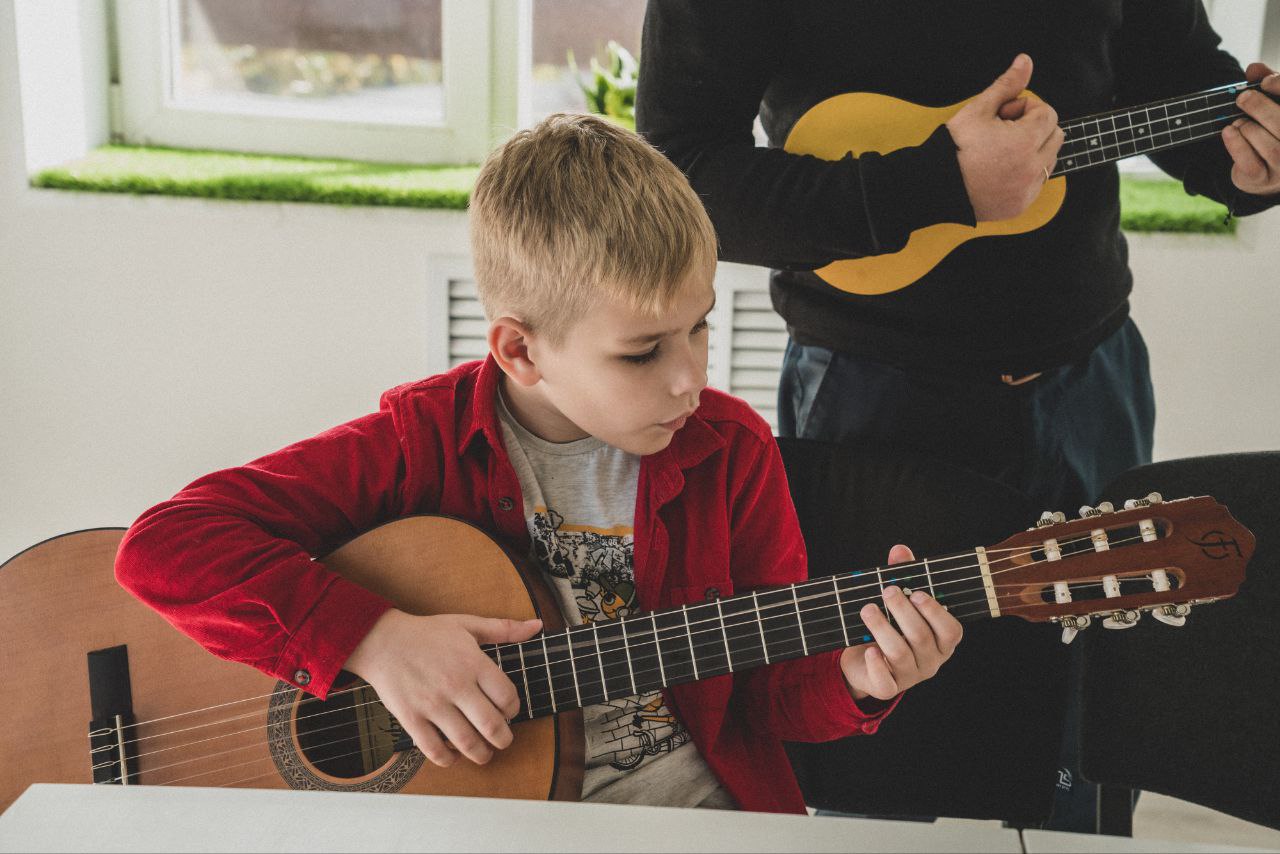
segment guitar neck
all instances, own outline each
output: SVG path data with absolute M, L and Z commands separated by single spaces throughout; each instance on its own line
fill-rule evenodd
M 871 638 L 858 612 L 867 603 L 879 601 L 885 585 L 928 591 L 962 621 L 1000 616 L 986 552 L 980 549 L 908 564 L 829 576 L 784 587 L 733 596 L 668 610 L 629 616 L 620 620 L 584 625 L 519 643 L 485 647 L 485 651 L 510 676 L 523 702 L 519 719 L 539 717 L 680 684 L 869 642 Z
M 1218 87 L 1193 94 L 1078 119 L 1060 124 L 1066 135 L 1051 176 L 1056 176 L 1217 136 L 1225 126 L 1244 114 L 1235 103 L 1238 95 L 1247 89 L 1260 90 L 1260 85 L 1241 82 Z

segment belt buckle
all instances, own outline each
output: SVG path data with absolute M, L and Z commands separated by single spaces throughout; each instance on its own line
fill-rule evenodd
M 1001 382 L 1012 387 L 1019 386 L 1032 381 L 1042 375 L 1042 372 L 1035 372 L 1019 377 L 1015 377 L 1010 374 L 1002 374 L 1000 377 Z

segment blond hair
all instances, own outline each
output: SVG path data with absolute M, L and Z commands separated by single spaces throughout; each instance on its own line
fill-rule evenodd
M 709 284 L 716 264 L 715 232 L 702 204 L 679 169 L 638 135 L 592 115 L 554 114 L 532 128 L 519 132 L 486 159 L 472 192 L 469 206 L 471 244 L 479 295 L 489 319 L 508 313 L 557 343 L 570 325 L 602 299 L 619 298 L 637 312 L 657 318 L 670 306 L 691 274 L 704 274 Z

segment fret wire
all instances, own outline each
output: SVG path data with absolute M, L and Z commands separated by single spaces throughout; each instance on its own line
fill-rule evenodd
M 1232 103 L 1224 103 L 1220 105 L 1208 106 L 1186 112 L 1176 118 L 1188 118 L 1198 113 L 1203 113 L 1230 107 L 1235 110 L 1231 117 L 1239 116 L 1244 114 Z M 1064 131 L 1070 136 L 1070 132 L 1074 130 L 1084 130 L 1086 125 L 1091 121 L 1098 127 L 1098 133 L 1092 134 L 1085 134 L 1085 139 L 1103 133 L 1097 120 L 1083 120 L 1078 123 L 1067 123 L 1062 126 Z M 1161 121 L 1167 121 L 1169 117 L 1166 111 L 1164 118 L 1154 121 L 1149 119 L 1150 109 L 1143 109 L 1144 114 L 1148 116 L 1148 120 L 1145 125 L 1154 125 Z M 1166 133 L 1169 131 L 1161 131 L 1158 133 Z
M 849 646 L 848 628 L 847 627 L 843 610 L 843 606 L 840 600 L 840 593 L 838 585 L 838 576 L 833 575 L 831 578 L 836 601 L 836 607 L 839 614 L 845 642 L 845 646 Z
M 764 632 L 763 620 L 757 621 L 765 663 L 769 664 L 769 656 L 767 642 Z M 751 594 L 754 608 L 757 613 L 760 613 L 757 592 L 752 589 Z
M 569 664 L 574 686 L 575 696 L 576 701 L 579 708 L 583 706 L 574 656 L 573 638 L 570 631 L 566 630 L 565 634 L 569 652 Z
M 626 657 L 633 695 L 640 694 L 636 687 L 635 674 L 633 665 L 630 654 L 630 647 L 626 627 L 626 620 L 625 617 L 618 620 L 622 630 L 623 647 Z
M 602 702 L 609 700 L 607 681 L 605 677 L 603 658 L 601 648 L 597 623 L 593 620 L 591 625 L 601 683 Z
M 688 618 L 687 604 L 682 606 L 683 617 L 690 650 L 692 667 L 695 680 L 699 679 L 698 672 L 697 657 L 694 648 L 691 629 Z
M 1147 149 L 1142 153 L 1147 154 L 1181 146 L 1193 142 L 1214 138 L 1219 135 L 1220 130 L 1214 130 L 1206 133 L 1195 134 L 1184 140 L 1174 141 Z M 1080 171 L 1095 164 L 1089 163 L 1070 166 L 1051 173 L 1054 177 Z
M 757 591 L 751 591 L 753 607 L 752 612 L 757 615 L 762 642 L 761 650 L 768 660 L 768 648 L 767 639 L 763 633 L 763 620 L 775 619 L 786 617 L 790 621 L 794 615 L 799 627 L 800 611 L 795 607 L 798 603 L 800 588 L 804 588 L 806 594 L 805 601 L 819 600 L 820 604 L 814 608 L 807 609 L 810 613 L 830 606 L 829 598 L 832 594 L 826 593 L 810 596 L 808 592 L 826 584 L 828 580 L 824 578 L 792 585 L 789 591 L 792 595 L 791 610 L 774 614 L 764 614 L 761 608 Z M 691 664 L 696 670 L 696 661 L 692 657 L 696 655 L 697 646 L 694 646 L 692 625 L 688 620 L 687 606 L 683 606 L 681 614 L 683 618 L 683 629 L 688 641 L 691 655 Z M 1089 542 L 1089 537 L 1082 536 L 1072 540 L 1065 540 L 1061 542 L 1065 553 L 1071 554 L 1077 551 L 1082 553 L 1089 551 L 1088 547 L 1082 544 Z M 993 562 L 997 565 L 1003 561 L 1009 561 L 1016 555 L 1025 555 L 1037 547 L 1030 546 L 1001 550 L 1010 553 L 1007 557 L 994 557 Z M 526 687 L 526 693 L 530 707 L 533 705 L 532 692 L 528 682 L 528 666 L 524 659 L 523 645 L 517 645 L 521 660 Z M 620 622 L 620 627 L 623 633 L 623 648 L 628 657 L 629 670 L 634 680 L 634 667 L 630 661 L 625 626 Z M 966 563 L 960 566 L 949 568 L 944 567 L 941 572 L 955 572 L 968 570 L 974 568 L 974 564 Z M 944 558 L 933 559 L 935 563 L 940 563 L 945 560 L 966 560 L 966 552 Z M 541 639 L 544 651 L 544 665 L 549 669 L 549 650 L 546 645 L 546 635 Z M 1141 540 L 1140 536 L 1126 538 L 1123 535 L 1112 543 L 1117 546 L 1126 542 Z M 939 584 L 952 584 L 964 581 L 972 582 L 975 577 L 967 577 L 948 582 L 943 582 Z M 847 578 L 851 579 L 865 573 L 853 573 L 845 575 L 838 575 L 837 578 Z M 553 704 L 555 704 L 554 695 L 554 688 L 549 677 L 548 693 L 552 695 Z M 764 606 L 765 609 L 780 608 L 781 602 Z M 660 637 L 660 633 L 657 629 L 656 623 L 657 611 L 652 615 L 655 621 L 655 637 Z M 699 631 L 704 633 L 716 631 L 715 627 Z M 883 577 L 878 567 L 877 574 L 883 584 Z M 839 597 L 839 586 L 835 588 L 837 601 Z M 998 574 L 1006 570 L 997 569 L 992 574 Z M 928 570 L 928 576 L 932 582 L 932 570 Z M 1079 550 L 1073 550 L 1073 544 L 1079 545 Z M 602 678 L 607 678 L 602 668 Z M 702 623 L 711 623 L 713 620 L 706 620 Z M 723 622 L 719 630 L 724 631 Z M 837 612 L 843 617 L 842 610 Z M 977 588 L 973 588 L 973 592 L 977 592 Z M 711 648 L 703 644 L 703 648 Z M 846 633 L 843 628 L 841 634 Z M 601 654 L 598 648 L 597 655 Z M 1131 526 L 1135 531 L 1137 527 Z M 727 659 L 726 665 L 730 664 Z M 714 641 L 711 646 L 715 646 Z
M 1232 120 L 1245 114 L 1233 105 L 1223 104 L 1218 109 L 1232 105 L 1233 111 L 1227 114 L 1215 117 L 1207 121 L 1201 121 L 1182 126 L 1180 121 L 1196 113 L 1209 112 L 1216 108 L 1208 107 L 1190 112 L 1178 117 L 1178 131 L 1188 130 L 1192 128 L 1218 122 Z M 1151 140 L 1162 135 L 1171 135 L 1175 133 L 1174 129 L 1159 130 L 1147 135 L 1144 130 L 1155 126 L 1159 121 L 1168 122 L 1168 115 L 1163 120 L 1151 121 L 1147 112 L 1148 120 L 1142 128 L 1144 141 Z M 1060 150 L 1059 159 L 1066 157 L 1078 157 L 1084 152 L 1093 150 L 1092 143 L 1085 145 L 1084 149 L 1078 151 L 1071 147 L 1077 142 L 1077 138 L 1073 137 L 1071 143 L 1064 142 L 1062 149 L 1068 149 L 1064 152 Z M 1089 134 L 1081 141 L 1086 142 L 1095 136 L 1101 137 L 1101 132 L 1097 134 Z M 1118 144 L 1103 144 L 1100 148 L 1118 147 Z M 1064 131 L 1069 135 L 1072 128 L 1064 127 Z
M 524 684 L 526 699 L 526 707 L 531 718 L 533 713 L 532 702 L 532 697 L 528 680 L 528 672 L 525 666 L 523 645 L 523 641 L 517 644 L 519 656 L 520 669 Z
M 1064 129 L 1072 127 L 1083 126 L 1084 123 L 1115 115 L 1133 114 L 1140 110 L 1148 112 L 1152 109 L 1159 108 L 1165 111 L 1166 115 L 1169 107 L 1188 104 L 1196 98 L 1218 95 L 1230 96 L 1215 106 L 1220 107 L 1232 104 L 1242 91 L 1260 88 L 1259 84 L 1241 83 L 1237 82 L 1186 96 L 1181 96 L 1161 101 L 1155 101 L 1083 117 L 1063 123 Z
M 655 647 L 657 651 L 657 657 L 659 668 L 659 674 L 661 683 L 664 687 L 667 683 L 660 636 L 658 629 L 656 611 L 650 614 L 655 643 Z
M 929 561 L 927 557 L 923 561 L 925 574 L 931 597 L 936 598 L 932 575 L 929 569 Z
M 792 596 L 795 608 L 797 625 L 799 629 L 799 633 L 803 649 L 807 656 L 807 642 L 805 638 L 804 626 L 799 604 L 798 595 L 796 586 L 792 586 Z
M 717 597 L 715 602 L 723 638 L 727 665 L 730 673 L 733 673 L 733 665 L 732 656 L 729 644 L 727 629 L 725 625 L 723 612 L 720 601 Z
M 550 695 L 551 705 L 551 709 L 554 714 L 557 710 L 554 680 L 550 666 L 549 656 L 546 643 L 546 635 L 544 634 L 541 639 L 545 666 L 548 679 L 548 691 Z

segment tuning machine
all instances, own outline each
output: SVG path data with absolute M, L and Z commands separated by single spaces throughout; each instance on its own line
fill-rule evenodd
M 1188 604 L 1171 604 L 1154 608 L 1151 613 L 1153 618 L 1160 622 L 1170 626 L 1179 627 L 1184 625 L 1192 607 Z
M 1060 511 L 1044 511 L 1031 530 L 1049 527 L 1053 525 L 1065 522 L 1066 520 L 1065 514 Z
M 1062 627 L 1062 632 L 1061 639 L 1063 644 L 1070 644 L 1079 632 L 1089 626 L 1091 622 L 1091 617 L 1087 615 L 1075 616 L 1069 615 L 1061 618 L 1058 621 Z
M 1114 611 L 1108 616 L 1103 619 L 1103 626 L 1108 629 L 1119 630 L 1131 628 L 1137 624 L 1141 616 L 1141 611 L 1132 609 Z
M 1148 494 L 1145 498 L 1137 499 L 1127 499 L 1124 504 L 1124 510 L 1133 509 L 1139 507 L 1145 507 L 1161 503 L 1163 500 L 1159 492 L 1153 492 Z

